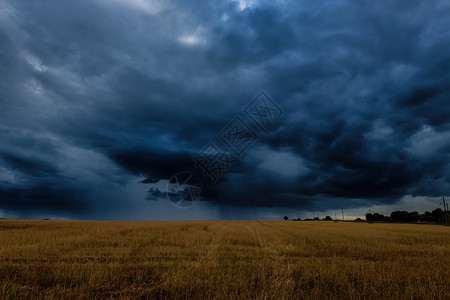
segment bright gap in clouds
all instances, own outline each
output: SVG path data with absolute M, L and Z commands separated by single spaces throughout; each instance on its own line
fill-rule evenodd
M 200 40 L 197 36 L 193 35 L 185 35 L 181 37 L 180 36 L 180 41 L 185 44 L 190 45 L 194 45 L 199 43 L 200 41 Z
M 106 6 L 113 4 L 114 5 L 118 5 L 122 6 L 126 8 L 137 10 L 150 14 L 157 14 L 161 12 L 166 7 L 164 3 L 162 1 L 154 0 L 106 0 L 108 1 L 102 0 L 97 0 L 102 3 Z
M 243 10 L 247 8 L 251 8 L 254 4 L 254 1 L 252 0 L 237 0 L 238 3 L 239 1 L 239 6 L 241 10 Z

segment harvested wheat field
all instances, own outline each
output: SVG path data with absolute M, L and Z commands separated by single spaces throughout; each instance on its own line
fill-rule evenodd
M 0 220 L 0 294 L 2 298 L 105 298 L 110 297 L 131 298 L 152 298 L 237 299 L 242 298 L 265 299 L 317 299 L 321 298 L 364 299 L 393 298 L 398 299 L 450 299 L 450 247 L 450 228 L 436 225 L 346 223 L 325 222 L 255 221 L 116 222 L 104 221 L 46 221 Z

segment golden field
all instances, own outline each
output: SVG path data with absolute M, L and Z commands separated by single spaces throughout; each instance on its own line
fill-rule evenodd
M 101 298 L 114 297 L 134 299 L 142 298 L 239 299 L 321 299 L 325 298 L 356 299 L 378 299 L 383 298 L 406 299 L 450 299 L 450 227 L 434 225 L 345 223 L 318 221 L 313 222 L 271 221 L 199 221 L 153 222 L 0 220 L 0 298 Z

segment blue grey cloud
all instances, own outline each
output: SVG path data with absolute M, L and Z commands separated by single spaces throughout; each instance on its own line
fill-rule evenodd
M 161 198 L 161 193 L 151 187 L 152 183 L 167 179 L 176 172 L 193 169 L 193 158 L 261 90 L 266 90 L 285 111 L 284 116 L 272 125 L 217 184 L 207 186 L 204 200 L 218 207 L 288 207 L 308 210 L 323 205 L 330 207 L 355 207 L 394 203 L 406 195 L 439 196 L 449 191 L 450 108 L 448 104 L 450 75 L 450 5 L 445 1 L 251 1 L 246 9 L 243 1 L 188 1 L 126 0 L 76 2 L 0 0 L 0 209 L 15 212 L 48 212 L 76 217 L 101 215 L 118 216 L 129 203 Z M 129 190 L 138 186 L 151 189 L 147 197 Z

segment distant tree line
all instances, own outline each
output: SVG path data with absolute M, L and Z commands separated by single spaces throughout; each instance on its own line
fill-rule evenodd
M 421 214 L 416 211 L 411 212 L 403 211 L 394 211 L 388 216 L 384 216 L 383 214 L 375 213 L 371 214 L 371 213 L 366 214 L 366 221 L 373 222 L 403 222 L 407 223 L 414 222 L 430 222 L 445 223 L 445 212 L 441 208 L 437 208 L 431 212 L 427 211 Z
M 366 221 L 371 222 L 396 222 L 403 223 L 422 222 L 426 222 L 445 223 L 446 221 L 445 212 L 441 208 L 437 208 L 431 212 L 427 211 L 421 214 L 416 211 L 411 212 L 405 211 L 394 211 L 388 216 L 378 213 L 366 213 Z M 329 216 L 327 216 L 321 220 L 329 221 L 334 220 Z M 315 217 L 312 219 L 305 218 L 306 221 L 311 220 L 320 220 L 319 217 Z M 284 220 L 289 220 L 289 216 L 284 216 Z M 298 218 L 296 219 L 291 219 L 294 221 L 302 221 Z M 364 221 L 360 218 L 358 218 L 354 221 Z M 447 217 L 450 218 L 450 216 Z

